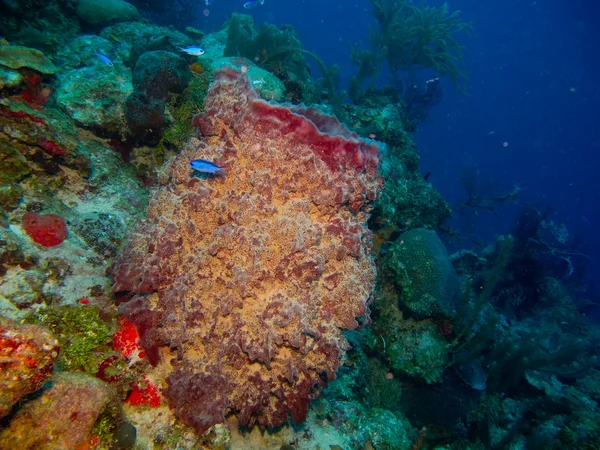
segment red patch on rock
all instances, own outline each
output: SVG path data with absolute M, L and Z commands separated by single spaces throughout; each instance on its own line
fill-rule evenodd
M 40 141 L 40 145 L 44 150 L 53 155 L 61 156 L 65 156 L 67 154 L 66 151 L 57 144 L 54 142 L 43 137 Z
M 37 243 L 45 247 L 53 247 L 62 243 L 68 234 L 66 224 L 63 218 L 57 215 L 51 214 L 39 214 L 31 212 L 26 212 L 23 217 L 22 222 L 23 228 L 27 235 L 33 239 Z
M 134 406 L 138 406 L 143 404 L 147 404 L 152 407 L 156 407 L 160 406 L 161 400 L 159 395 L 157 386 L 153 384 L 145 377 L 143 377 L 146 385 L 145 389 L 136 384 L 133 385 L 133 389 L 126 402 Z
M 130 359 L 137 351 L 140 358 L 145 356 L 139 345 L 139 335 L 134 325 L 122 317 L 120 320 L 119 328 L 113 337 L 113 347 L 116 351 L 120 351 L 123 357 Z

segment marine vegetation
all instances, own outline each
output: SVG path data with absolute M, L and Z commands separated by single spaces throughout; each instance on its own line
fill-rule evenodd
M 461 45 L 457 41 L 456 35 L 462 32 L 469 34 L 472 29 L 472 25 L 461 20 L 459 11 L 450 12 L 448 4 L 444 4 L 440 7 L 427 6 L 423 1 L 418 6 L 407 0 L 370 0 L 372 6 L 371 13 L 377 24 L 372 28 L 369 38 L 370 49 L 363 49 L 357 46 L 352 48 L 352 57 L 359 70 L 358 74 L 352 80 L 350 87 L 350 96 L 356 103 L 362 97 L 365 82 L 370 78 L 370 87 L 374 87 L 378 75 L 384 62 L 387 62 L 393 79 L 401 72 L 422 69 L 431 69 L 441 75 L 447 76 L 457 88 L 464 90 L 466 86 L 467 74 L 465 69 Z
M 271 72 L 283 81 L 287 92 L 287 100 L 296 103 L 303 102 L 307 104 L 321 102 L 321 89 L 326 89 L 329 102 L 339 114 L 341 105 L 341 94 L 337 93 L 336 67 L 327 68 L 317 55 L 302 48 L 302 44 L 297 37 L 294 29 L 290 26 L 277 27 L 271 24 L 266 23 L 257 28 L 251 16 L 234 13 L 228 24 L 228 38 L 224 56 L 242 56 Z M 313 81 L 305 56 L 311 57 L 317 64 L 322 72 L 324 85 L 320 86 Z

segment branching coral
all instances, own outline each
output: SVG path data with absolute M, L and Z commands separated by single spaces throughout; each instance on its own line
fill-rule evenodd
M 225 420 L 227 414 L 237 414 L 241 425 L 279 426 L 291 416 L 297 422 L 304 420 L 310 400 L 316 397 L 326 381 L 334 378 L 347 344 L 340 330 L 358 328 L 357 318 L 368 321 L 368 303 L 374 287 L 375 269 L 370 253 L 372 235 L 366 227 L 369 212 L 383 185 L 378 174 L 378 149 L 344 127 L 336 119 L 311 108 L 279 106 L 259 99 L 244 73 L 228 68 L 218 71 L 205 103 L 206 113 L 193 120 L 205 137 L 200 141 L 192 139 L 170 166 L 171 183 L 158 189 L 149 202 L 148 220 L 138 226 L 113 270 L 115 292 L 128 319 L 138 327 L 145 352 L 153 364 L 169 354 L 168 346 L 175 355 L 165 394 L 176 414 L 200 433 Z M 200 157 L 225 167 L 225 176 L 199 178 L 193 175 L 189 162 Z

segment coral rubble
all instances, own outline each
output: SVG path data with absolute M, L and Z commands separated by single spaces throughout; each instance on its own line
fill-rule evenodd
M 348 345 L 340 330 L 358 328 L 357 317 L 367 322 L 376 271 L 370 252 L 373 237 L 365 224 L 383 183 L 378 175 L 378 149 L 345 128 L 336 119 L 309 108 L 276 105 L 260 100 L 243 72 L 228 68 L 218 71 L 205 103 L 206 113 L 193 120 L 205 137 L 191 140 L 170 165 L 171 182 L 159 188 L 150 199 L 147 220 L 138 225 L 113 269 L 114 291 L 127 318 L 138 327 L 145 352 L 154 365 L 161 361 L 171 366 L 164 394 L 178 416 L 201 433 L 235 413 L 241 425 L 279 426 L 291 416 L 297 422 L 304 421 L 310 400 L 316 397 L 326 381 L 334 379 Z M 195 177 L 188 163 L 195 158 L 208 159 L 226 168 L 224 177 Z

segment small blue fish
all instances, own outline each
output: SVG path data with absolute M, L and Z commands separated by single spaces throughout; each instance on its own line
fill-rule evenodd
M 252 1 L 248 1 L 242 6 L 246 9 L 251 9 L 260 5 L 262 5 L 264 4 L 264 0 L 250 0 Z
M 106 65 L 111 67 L 113 66 L 113 62 L 110 59 L 110 58 L 105 55 L 101 53 L 97 52 L 96 55 L 99 60 Z
M 205 0 L 205 4 L 206 6 L 210 6 L 213 5 L 213 0 Z
M 203 48 L 195 46 L 189 46 L 184 48 L 180 46 L 180 50 L 188 54 L 189 55 L 196 56 L 200 56 L 204 54 L 205 52 Z
M 212 174 L 220 174 L 224 173 L 224 168 L 220 167 L 209 161 L 200 159 L 190 161 L 190 166 L 196 171 L 201 173 Z

